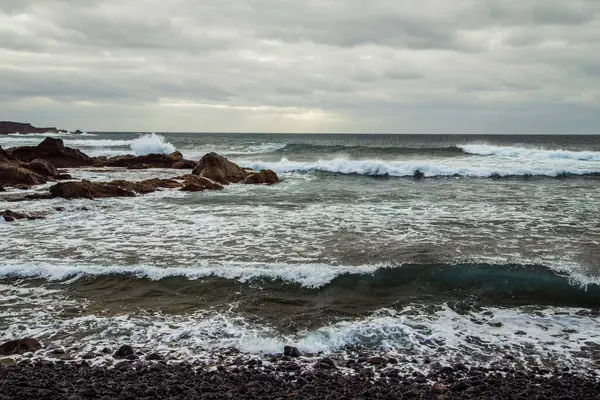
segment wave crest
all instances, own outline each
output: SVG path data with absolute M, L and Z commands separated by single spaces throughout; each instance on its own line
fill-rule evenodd
M 469 144 L 456 146 L 466 153 L 474 155 L 482 155 L 508 157 L 517 157 L 531 159 L 567 159 L 587 161 L 600 161 L 600 152 L 594 151 L 582 151 L 558 150 L 549 150 L 541 148 L 531 148 L 507 146 L 499 146 L 483 144 Z
M 155 132 L 150 134 L 144 134 L 137 138 L 132 141 L 130 146 L 135 155 L 139 156 L 143 155 L 152 154 L 166 154 L 175 152 L 175 147 L 170 143 L 165 140 L 164 136 L 158 135 Z
M 523 176 L 538 176 L 559 177 L 571 175 L 588 175 L 600 173 L 600 168 L 593 169 L 587 168 L 572 168 L 558 167 L 551 165 L 529 165 L 517 164 L 505 167 L 495 166 L 466 166 L 441 164 L 434 161 L 424 160 L 394 161 L 386 161 L 373 159 L 353 160 L 345 158 L 338 158 L 330 160 L 322 160 L 307 162 L 291 161 L 285 157 L 277 162 L 249 161 L 242 161 L 238 163 L 256 170 L 271 169 L 278 173 L 295 172 L 323 172 L 356 175 L 405 177 L 419 176 L 426 177 L 443 177 L 462 176 L 488 178 Z

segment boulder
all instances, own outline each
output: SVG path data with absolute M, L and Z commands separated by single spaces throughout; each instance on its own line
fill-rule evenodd
M 6 222 L 12 222 L 16 220 L 24 219 L 33 220 L 46 218 L 42 215 L 38 213 L 34 213 L 28 214 L 16 212 L 10 210 L 0 211 L 0 216 L 2 216 Z
M 77 129 L 76 131 L 71 134 L 74 134 L 79 135 L 83 133 L 81 130 Z
M 177 169 L 194 169 L 197 163 L 193 161 L 189 160 L 183 160 L 175 162 L 172 166 L 172 168 Z
M 5 191 L 4 187 L 0 186 L 0 192 L 5 192 Z
M 0 184 L 8 186 L 12 186 L 21 184 L 28 185 L 28 186 L 41 184 L 47 182 L 45 177 L 18 165 L 14 163 L 0 163 Z
M 301 352 L 295 347 L 291 346 L 284 346 L 284 356 L 293 357 L 299 357 L 301 356 Z
M 132 346 L 128 345 L 123 345 L 119 347 L 119 348 L 113 355 L 113 357 L 118 358 L 124 358 L 131 355 L 134 355 L 134 350 Z
M 183 185 L 182 184 L 174 180 L 169 179 L 151 178 L 153 179 L 150 179 L 138 182 L 138 184 L 146 185 L 155 188 L 153 189 L 162 188 L 179 188 Z
M 150 193 L 155 191 L 159 188 L 179 188 L 183 185 L 181 183 L 170 179 L 165 179 L 154 178 L 146 180 L 137 182 L 133 182 L 122 180 L 117 180 L 106 183 L 110 185 L 115 185 L 141 194 Z
M 213 190 L 222 190 L 224 186 L 207 178 L 190 174 L 183 176 L 184 184 L 182 191 L 190 191 Z
M 49 189 L 51 196 L 69 199 L 84 198 L 91 199 L 113 197 L 135 197 L 136 195 L 134 191 L 115 185 L 104 183 L 92 182 L 85 180 L 78 182 L 61 182 L 54 185 Z
M 248 175 L 242 182 L 244 184 L 274 184 L 279 182 L 279 178 L 275 172 L 271 170 L 262 170 L 258 172 L 253 172 Z
M 57 168 L 68 168 L 86 166 L 90 166 L 94 164 L 94 160 L 79 150 L 65 147 L 62 139 L 47 137 L 38 146 L 27 146 L 11 148 L 6 151 L 9 156 L 16 160 L 29 163 L 37 159 L 45 160 Z
M 12 340 L 0 345 L 0 355 L 4 356 L 18 354 L 23 354 L 29 352 L 35 352 L 42 347 L 39 341 L 35 339 L 31 338 L 26 338 L 24 339 Z
M 105 184 L 121 187 L 121 188 L 143 194 L 154 192 L 156 188 L 137 182 L 132 182 L 124 180 L 116 180 L 105 183 Z
M 176 152 L 169 154 L 151 154 L 140 156 L 130 155 L 126 155 L 111 157 L 107 159 L 96 158 L 97 165 L 108 167 L 125 167 L 130 169 L 159 168 L 192 168 L 196 165 L 193 161 L 185 160 L 180 152 Z
M 250 174 L 236 164 L 213 152 L 211 152 L 203 156 L 194 169 L 193 169 L 192 174 L 208 178 L 221 184 L 238 183 L 242 181 Z
M 138 170 L 149 169 L 150 167 L 150 165 L 146 164 L 136 164 L 132 165 L 130 165 L 126 168 L 128 169 L 133 170 Z
M 33 171 L 41 175 L 46 176 L 55 176 L 59 174 L 57 169 L 51 164 L 47 161 L 42 159 L 35 159 L 24 166 L 29 170 Z

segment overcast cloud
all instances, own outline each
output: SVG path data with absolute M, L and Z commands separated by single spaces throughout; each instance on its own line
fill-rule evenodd
M 176 131 L 487 133 L 600 133 L 600 0 L 293 0 L 117 0 L 27 0 L 0 0 L 0 120 L 17 120 L 72 129 L 99 130 Z

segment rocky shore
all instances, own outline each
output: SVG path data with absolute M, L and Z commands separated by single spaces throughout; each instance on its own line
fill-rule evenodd
M 137 355 L 129 355 L 109 367 L 97 365 L 85 360 L 72 362 L 41 360 L 31 360 L 0 366 L 0 400 L 35 399 L 67 399 L 71 400 L 94 399 L 328 399 L 561 399 L 600 399 L 600 383 L 596 376 L 587 376 L 565 370 L 550 371 L 539 369 L 528 371 L 516 371 L 510 368 L 494 369 L 471 367 L 461 364 L 450 366 L 433 365 L 427 373 L 403 374 L 398 363 L 373 364 L 370 360 L 353 360 L 344 365 L 337 365 L 336 361 L 326 358 L 304 360 L 281 355 L 266 359 L 235 360 L 216 364 L 204 364 L 200 362 L 166 362 L 157 355 L 146 356 L 148 360 L 141 361 Z
M 69 182 L 59 182 L 48 188 L 48 192 L 31 194 L 18 197 L 11 197 L 9 201 L 49 199 L 59 197 L 69 199 L 83 198 L 92 199 L 111 197 L 132 197 L 153 192 L 160 189 L 177 189 L 182 191 L 193 192 L 208 190 L 221 190 L 224 186 L 232 183 L 247 184 L 274 184 L 280 181 L 275 172 L 268 170 L 254 171 L 240 166 L 215 153 L 208 153 L 198 161 L 184 159 L 182 153 L 174 152 L 170 154 L 124 155 L 109 157 L 90 157 L 79 150 L 67 147 L 61 139 L 46 137 L 38 146 L 27 146 L 11 148 L 5 150 L 0 147 L 0 192 L 4 192 L 6 188 L 27 189 L 50 182 L 67 180 Z M 136 182 L 124 180 L 117 180 L 106 182 L 94 182 L 74 179 L 65 169 L 92 168 L 118 168 L 133 170 L 156 168 L 161 169 L 188 170 L 188 173 L 168 179 L 154 178 Z M 18 219 L 10 217 L 6 221 Z

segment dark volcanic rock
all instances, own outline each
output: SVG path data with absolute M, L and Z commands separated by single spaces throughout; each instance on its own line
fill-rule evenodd
M 129 169 L 163 168 L 192 169 L 196 163 L 188 160 L 184 160 L 182 154 L 179 152 L 175 152 L 170 154 L 150 154 L 141 156 L 129 155 L 116 156 L 106 159 L 96 158 L 96 165 L 110 167 L 125 167 Z
M 0 184 L 10 186 L 22 184 L 27 185 L 35 185 L 47 182 L 45 176 L 43 176 L 22 166 L 19 162 L 11 157 L 5 150 L 0 147 Z
M 6 342 L 0 346 L 0 355 L 5 355 L 22 354 L 28 352 L 34 352 L 40 349 L 41 345 L 39 341 L 35 339 L 31 338 L 25 338 Z
M 43 176 L 13 163 L 0 163 L 0 184 L 8 186 L 12 186 L 21 184 L 28 185 L 28 186 L 41 184 L 46 182 L 46 178 Z
M 257 363 L 250 367 L 229 369 L 219 364 L 216 369 L 202 367 L 198 368 L 190 364 L 167 364 L 139 361 L 123 361 L 112 368 L 106 368 L 80 363 L 56 363 L 35 360 L 25 363 L 16 363 L 0 366 L 0 399 L 8 398 L 12 400 L 46 398 L 51 399 L 85 398 L 108 399 L 285 399 L 460 399 L 500 398 L 513 399 L 597 399 L 600 392 L 600 384 L 596 376 L 587 375 L 556 374 L 550 377 L 526 372 L 507 372 L 502 374 L 492 371 L 486 373 L 476 382 L 457 373 L 451 377 L 454 383 L 450 384 L 445 380 L 427 380 L 423 376 L 381 377 L 374 373 L 373 368 L 365 368 L 362 373 L 350 374 L 331 368 L 319 368 L 311 370 L 283 369 L 284 374 L 275 374 L 266 366 Z M 558 379 L 565 384 L 557 387 L 551 383 Z
M 131 355 L 134 355 L 134 350 L 132 346 L 128 345 L 123 345 L 119 347 L 119 348 L 114 354 L 115 359 L 116 358 L 124 358 Z
M 284 356 L 295 357 L 299 357 L 301 356 L 301 352 L 295 347 L 291 346 L 285 346 L 284 349 Z
M 59 174 L 57 169 L 53 165 L 47 161 L 42 159 L 35 159 L 24 166 L 28 169 L 35 172 L 41 175 L 49 177 L 50 176 L 55 176 Z
M 16 220 L 24 219 L 33 220 L 40 219 L 44 219 L 45 217 L 43 215 L 39 214 L 28 214 L 16 212 L 10 210 L 6 210 L 1 212 L 0 211 L 0 216 L 2 216 L 6 222 L 12 222 Z
M 192 174 L 208 178 L 221 184 L 238 183 L 244 180 L 249 175 L 248 171 L 244 170 L 236 164 L 213 152 L 211 152 L 203 156 L 194 169 L 193 169 Z
M 274 184 L 279 182 L 279 178 L 275 172 L 271 170 L 262 170 L 258 172 L 253 172 L 248 175 L 242 182 L 244 184 Z
M 85 198 L 90 199 L 112 197 L 136 197 L 135 193 L 131 190 L 125 189 L 119 186 L 103 183 L 92 182 L 85 180 L 78 182 L 64 182 L 58 183 L 49 189 L 51 195 L 68 199 Z
M 0 134 L 5 134 L 18 133 L 22 134 L 39 133 L 54 133 L 67 132 L 64 130 L 60 130 L 54 127 L 43 127 L 41 128 L 35 127 L 28 123 L 23 123 L 8 121 L 0 121 Z
M 194 192 L 206 190 L 222 190 L 224 186 L 207 178 L 195 175 L 190 174 L 183 176 L 184 184 L 181 190 L 184 191 Z
M 31 162 L 36 159 L 46 160 L 56 168 L 68 168 L 86 166 L 90 166 L 94 164 L 94 160 L 79 150 L 65 147 L 62 139 L 47 137 L 38 146 L 27 146 L 11 148 L 6 151 L 12 158 L 24 162 Z

